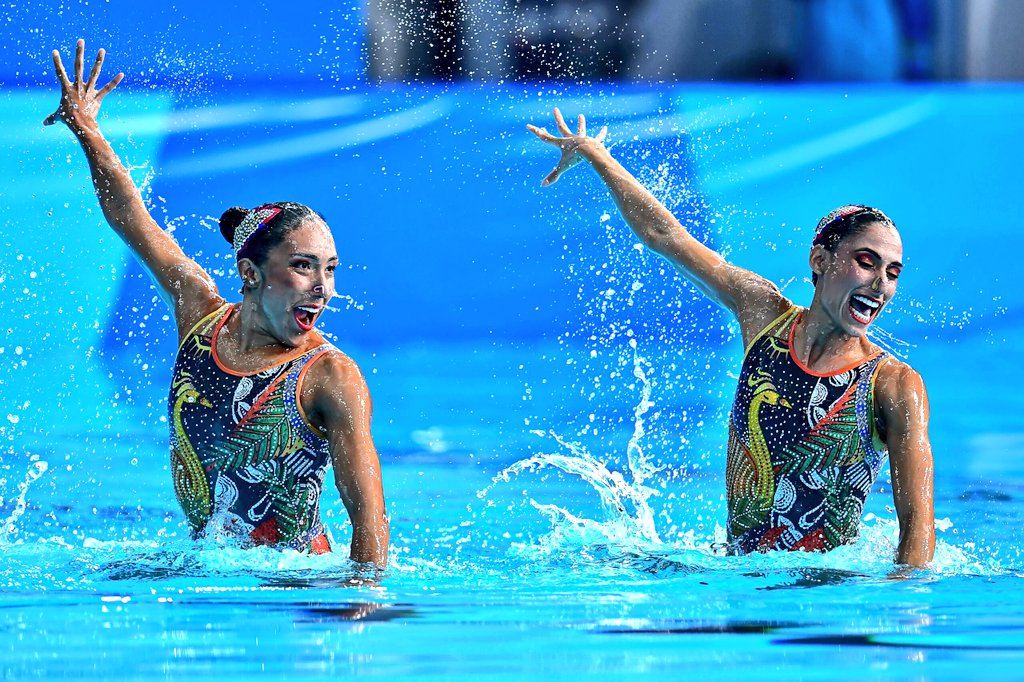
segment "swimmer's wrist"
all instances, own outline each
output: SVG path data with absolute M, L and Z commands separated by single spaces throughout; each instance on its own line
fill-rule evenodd
M 92 143 L 106 141 L 96 120 L 88 121 L 69 120 L 71 121 L 66 121 L 66 125 L 81 143 Z
M 592 138 L 586 138 L 576 147 L 576 152 L 588 162 L 593 165 L 612 159 L 610 152 L 603 143 Z

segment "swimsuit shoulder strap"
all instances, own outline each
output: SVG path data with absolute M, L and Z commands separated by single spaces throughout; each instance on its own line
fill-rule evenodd
M 860 371 L 857 381 L 855 400 L 855 406 L 858 431 L 865 451 L 866 458 L 872 469 L 878 471 L 887 453 L 885 447 L 876 447 L 875 438 L 878 432 L 876 421 L 877 415 L 874 406 L 874 392 L 875 380 L 881 366 L 891 357 L 888 352 L 882 350 L 859 367 Z
M 227 312 L 231 308 L 232 304 L 226 302 L 219 307 L 201 318 L 181 339 L 179 343 L 179 349 L 190 337 L 208 330 L 212 331 L 213 323 L 220 320 Z
M 306 438 L 307 442 L 326 441 L 326 435 L 312 424 L 302 409 L 300 393 L 303 379 L 312 363 L 333 348 L 332 344 L 326 342 L 321 345 L 312 349 L 303 355 L 291 361 L 285 380 L 284 391 L 286 406 L 290 413 L 291 424 L 304 435 L 313 436 L 313 440 Z
M 758 333 L 747 345 L 744 352 L 744 358 L 748 355 L 756 343 L 770 333 L 774 336 L 784 335 L 789 326 L 802 310 L 798 305 L 793 305 L 788 309 L 763 328 Z

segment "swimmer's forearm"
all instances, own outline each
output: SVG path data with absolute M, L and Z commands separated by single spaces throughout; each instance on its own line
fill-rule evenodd
M 925 566 L 933 559 L 936 540 L 933 521 L 929 523 L 924 521 L 918 523 L 908 523 L 905 530 L 905 523 L 901 522 L 900 538 L 895 563 L 919 567 Z
M 669 243 L 678 239 L 692 238 L 673 215 L 602 145 L 589 141 L 579 146 L 578 153 L 586 159 L 608 187 L 619 210 L 631 228 L 646 246 L 660 253 L 664 253 Z
M 182 307 L 194 298 L 203 301 L 216 296 L 216 289 L 209 277 L 201 268 L 188 258 L 169 234 L 160 228 L 149 213 L 141 194 L 123 163 L 96 125 L 88 127 L 72 127 L 87 158 L 95 191 L 106 221 L 139 260 L 157 284 L 164 299 L 174 313 L 176 320 L 180 318 Z
M 84 128 L 72 128 L 79 141 L 88 161 L 95 192 L 106 220 L 119 236 L 134 250 L 139 251 L 144 245 L 142 224 L 151 224 L 156 227 L 144 204 L 141 194 L 121 160 L 97 127 Z
M 648 190 L 601 144 L 589 140 L 578 148 L 578 153 L 587 160 L 609 189 L 618 209 L 632 230 L 647 247 L 667 259 L 707 296 L 731 310 L 736 310 L 735 271 L 720 255 L 693 237 L 667 208 Z
M 390 538 L 389 521 L 385 513 L 380 513 L 374 521 L 360 522 L 354 522 L 350 552 L 350 558 L 354 561 L 362 563 L 372 563 L 381 568 L 386 567 L 387 563 Z

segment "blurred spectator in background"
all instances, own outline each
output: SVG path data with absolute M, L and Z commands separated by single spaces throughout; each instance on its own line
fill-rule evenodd
M 805 6 L 803 20 L 804 31 L 799 42 L 799 60 L 796 75 L 801 81 L 891 81 L 905 78 L 919 80 L 930 76 L 931 4 L 929 0 L 801 0 Z
M 898 21 L 891 0 L 801 0 L 805 6 L 803 20 L 803 35 L 800 41 L 797 78 L 808 81 L 829 81 L 896 80 L 900 75 L 900 41 Z
M 462 64 L 467 39 L 464 33 L 468 3 L 463 0 L 367 0 L 367 39 L 370 77 L 381 80 L 451 80 L 463 77 Z
M 903 77 L 907 80 L 924 80 L 932 78 L 935 72 L 933 65 L 935 34 L 935 14 L 931 0 L 898 0 L 897 7 L 903 31 Z
M 1015 45 L 1024 27 L 1024 0 L 366 0 L 368 72 L 374 80 L 468 80 L 496 82 L 545 79 L 562 80 L 820 81 L 973 80 L 1024 78 L 1024 56 Z
M 637 51 L 639 40 L 629 27 L 630 13 L 639 2 L 635 0 L 520 0 L 517 9 L 518 24 L 513 43 L 514 47 L 512 68 L 515 76 L 521 79 L 559 79 L 563 80 L 594 79 L 607 80 L 616 78 L 624 73 L 624 68 Z

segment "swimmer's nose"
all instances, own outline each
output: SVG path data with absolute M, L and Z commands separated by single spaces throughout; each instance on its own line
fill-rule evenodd
M 313 292 L 318 295 L 323 297 L 325 300 L 333 297 L 334 293 L 332 288 L 323 283 L 321 283 L 314 285 Z

